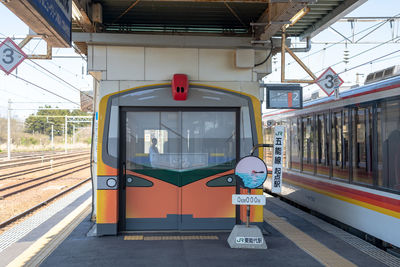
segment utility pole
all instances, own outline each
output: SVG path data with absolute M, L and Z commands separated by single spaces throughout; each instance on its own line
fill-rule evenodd
M 51 124 L 51 145 L 53 151 L 54 149 L 54 124 Z
M 9 99 L 8 102 L 8 116 L 7 114 L 8 119 L 7 126 L 8 124 L 7 135 L 7 150 L 8 160 L 12 159 L 11 158 L 11 99 Z
M 65 136 L 65 153 L 67 153 L 67 136 L 68 124 L 67 126 L 68 121 L 67 114 L 65 117 L 65 130 L 64 128 Z
M 75 144 L 75 125 L 73 125 L 73 138 L 72 143 Z

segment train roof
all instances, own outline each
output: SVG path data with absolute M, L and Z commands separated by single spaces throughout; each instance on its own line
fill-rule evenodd
M 374 83 L 365 85 L 342 92 L 339 93 L 339 99 L 335 99 L 334 95 L 327 97 L 322 98 L 309 101 L 303 103 L 303 108 L 305 109 L 313 106 L 325 104 L 331 102 L 339 101 L 341 100 L 368 94 L 382 91 L 389 90 L 395 88 L 400 87 L 400 76 L 396 76 L 391 78 Z M 296 110 L 292 109 L 289 109 L 287 110 L 274 110 L 270 112 L 265 113 L 262 117 L 267 117 L 288 112 Z

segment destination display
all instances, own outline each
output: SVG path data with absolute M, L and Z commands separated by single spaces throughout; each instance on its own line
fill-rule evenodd
M 266 109 L 303 109 L 302 91 L 302 87 L 298 84 L 266 84 Z

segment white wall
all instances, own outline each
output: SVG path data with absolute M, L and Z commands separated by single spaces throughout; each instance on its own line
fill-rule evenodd
M 88 71 L 103 72 L 102 81 L 135 81 L 139 82 L 150 81 L 170 81 L 174 73 L 183 73 L 188 75 L 190 82 L 257 82 L 256 72 L 267 72 L 267 65 L 255 68 L 237 68 L 235 62 L 236 49 L 208 49 L 186 48 L 164 48 L 142 47 L 109 46 L 89 45 L 88 56 Z

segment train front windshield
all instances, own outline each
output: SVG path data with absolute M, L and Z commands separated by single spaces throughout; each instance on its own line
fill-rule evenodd
M 181 172 L 194 169 L 215 167 L 228 168 L 233 168 L 235 163 L 236 151 L 236 141 L 235 112 L 191 111 L 181 111 L 163 112 L 156 111 L 152 112 L 129 112 L 126 117 L 127 153 L 127 169 L 146 169 L 153 168 L 170 170 Z

